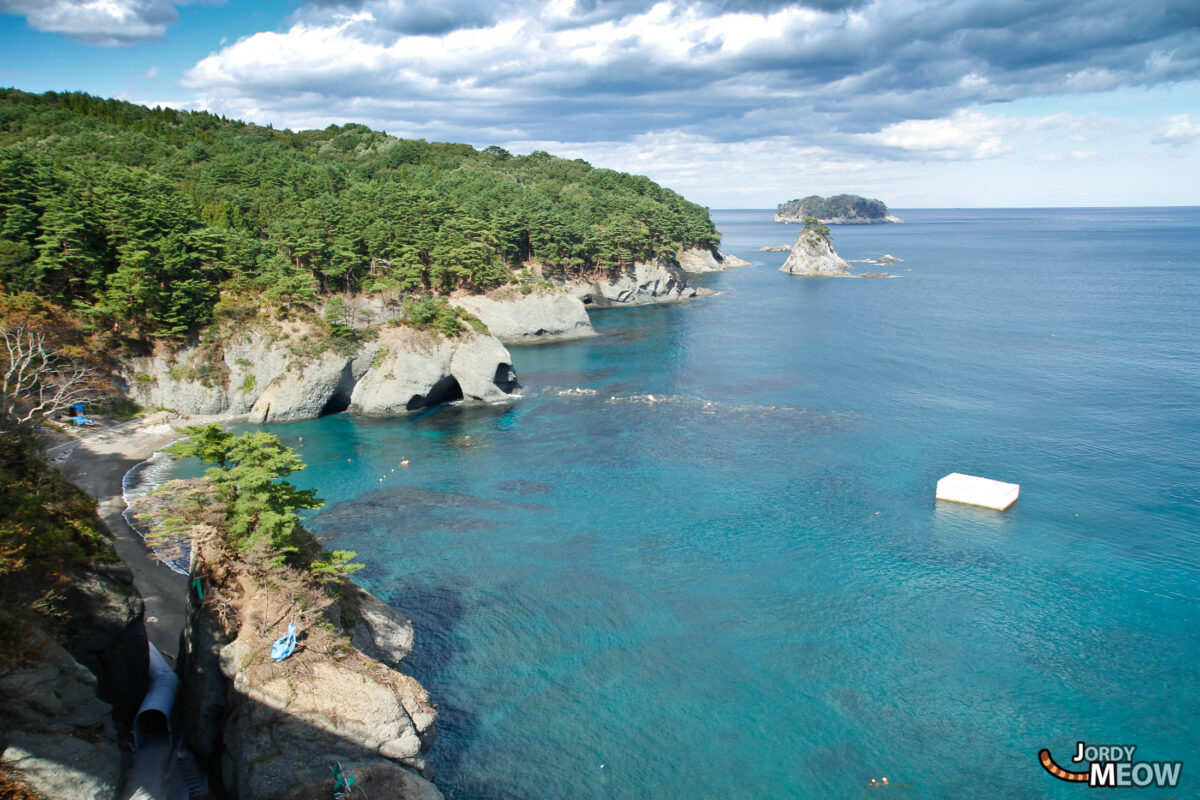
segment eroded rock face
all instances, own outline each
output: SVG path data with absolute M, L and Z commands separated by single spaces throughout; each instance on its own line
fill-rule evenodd
M 834 250 L 828 239 L 812 231 L 802 231 L 798 236 L 790 254 L 780 270 L 793 274 L 809 276 L 833 276 L 846 274 L 850 267 Z
M 393 415 L 459 399 L 475 402 L 498 402 L 506 399 L 515 388 L 516 378 L 507 349 L 494 337 L 467 333 L 452 341 L 402 329 L 388 329 L 380 333 L 370 369 L 354 383 L 347 407 L 355 413 L 371 415 Z
M 97 678 L 62 647 L 45 636 L 34 634 L 27 642 L 34 659 L 0 676 L 0 759 L 45 797 L 60 800 L 110 800 L 115 797 L 120 783 L 121 758 L 111 706 L 97 698 Z
M 652 263 L 637 263 L 618 275 L 592 282 L 577 281 L 568 284 L 570 291 L 586 305 L 593 307 L 607 307 L 617 305 L 634 305 L 678 301 L 698 296 L 697 289 L 688 286 L 685 272 L 678 266 L 660 260 Z
M 529 295 L 517 295 L 513 297 L 495 297 L 483 295 L 469 295 L 454 300 L 455 304 L 470 312 L 486 324 L 491 334 L 506 343 L 522 343 L 550 339 L 566 339 L 595 335 L 583 303 L 574 295 L 545 292 L 537 292 Z
M 348 352 L 329 347 L 318 353 L 306 355 L 310 335 L 298 328 L 272 334 L 256 329 L 235 332 L 223 347 L 217 367 L 196 348 L 183 349 L 170 364 L 164 356 L 132 360 L 125 380 L 133 400 L 146 407 L 166 407 L 185 414 L 247 414 L 250 422 L 260 423 L 302 420 L 349 409 L 368 414 L 398 414 L 457 398 L 470 402 L 493 402 L 505 399 L 517 386 L 509 353 L 496 338 L 468 331 L 451 340 L 404 327 L 381 327 L 375 340 L 363 342 Z
M 347 615 L 345 623 L 353 645 L 365 654 L 394 669 L 398 668 L 400 663 L 412 650 L 414 637 L 411 621 L 373 595 L 354 585 L 345 590 L 353 612 Z
M 685 272 L 694 273 L 704 273 L 718 271 L 733 267 L 749 266 L 750 262 L 745 261 L 735 256 L 724 254 L 718 249 L 691 248 L 677 252 L 677 259 L 681 267 Z
M 332 797 L 329 765 L 340 762 L 347 773 L 365 781 L 368 774 L 383 796 L 414 800 L 440 800 L 442 794 L 419 773 L 426 768 L 424 755 L 433 740 L 436 712 L 421 684 L 398 670 L 399 662 L 414 646 L 410 621 L 362 589 L 349 585 L 332 605 L 303 617 L 285 593 L 229 561 L 203 543 L 193 550 L 193 568 L 211 576 L 203 603 L 189 597 L 190 613 L 183 640 L 181 709 L 188 744 L 232 798 Z M 269 659 L 270 641 L 293 619 L 301 627 L 301 646 L 293 656 L 279 663 Z M 352 641 L 350 650 L 338 643 L 344 634 Z

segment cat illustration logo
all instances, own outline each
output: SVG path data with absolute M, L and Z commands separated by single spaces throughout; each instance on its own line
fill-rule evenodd
M 1072 762 L 1076 764 L 1086 763 L 1088 768 L 1082 771 L 1066 769 L 1055 762 L 1048 749 L 1043 748 L 1038 754 L 1039 761 L 1047 773 L 1063 781 L 1083 784 L 1095 788 L 1116 788 L 1177 787 L 1182 769 L 1183 761 L 1134 761 L 1135 745 L 1089 745 L 1079 740 Z

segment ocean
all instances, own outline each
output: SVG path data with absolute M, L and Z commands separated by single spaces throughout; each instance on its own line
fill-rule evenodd
M 898 211 L 903 225 L 833 226 L 834 246 L 848 260 L 894 255 L 890 279 L 799 278 L 778 271 L 787 253 L 758 253 L 761 246 L 791 244 L 798 228 L 771 222 L 772 211 L 713 211 L 725 248 L 754 265 L 693 279 L 721 294 L 689 303 L 593 312 L 596 338 L 511 349 L 524 397 L 501 407 L 448 406 L 394 421 L 339 416 L 268 427 L 310 464 L 293 482 L 317 488 L 328 504 L 309 524 L 330 546 L 356 550 L 368 566 L 355 578 L 413 619 L 417 643 L 406 667 L 427 687 L 440 712 L 432 758 L 440 788 L 451 798 L 837 798 L 861 796 L 872 778 L 889 777 L 889 795 L 919 798 L 1067 798 L 1087 791 L 1052 778 L 1037 762 L 1044 747 L 1068 770 L 1077 743 L 1138 745 L 1137 760 L 1184 760 L 1180 793 L 1148 790 L 1150 796 L 1198 796 L 1200 719 L 1200 208 Z M 1021 484 L 1021 500 L 1005 513 L 935 502 L 935 482 L 955 470 Z

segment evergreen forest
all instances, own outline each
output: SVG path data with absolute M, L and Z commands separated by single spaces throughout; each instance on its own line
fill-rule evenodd
M 639 261 L 673 257 L 683 247 L 715 247 L 720 239 L 705 209 L 642 176 L 626 174 L 539 152 L 516 156 L 502 149 L 394 138 L 357 123 L 297 132 L 230 120 L 205 112 L 152 108 L 73 92 L 36 94 L 0 89 L 0 289 L 9 296 L 30 292 L 72 313 L 88 331 L 119 341 L 182 340 L 202 329 L 225 298 L 251 298 L 283 308 L 314 304 L 330 294 L 390 291 L 404 297 L 434 298 L 455 290 L 484 291 L 513 280 L 514 270 L 537 263 L 546 275 L 601 277 Z

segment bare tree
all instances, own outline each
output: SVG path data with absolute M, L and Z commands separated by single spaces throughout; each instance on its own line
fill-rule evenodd
M 66 409 L 75 404 L 98 401 L 107 394 L 101 374 L 91 366 L 61 354 L 44 332 L 31 330 L 22 324 L 12 329 L 0 328 L 5 349 L 0 352 L 0 436 Z

